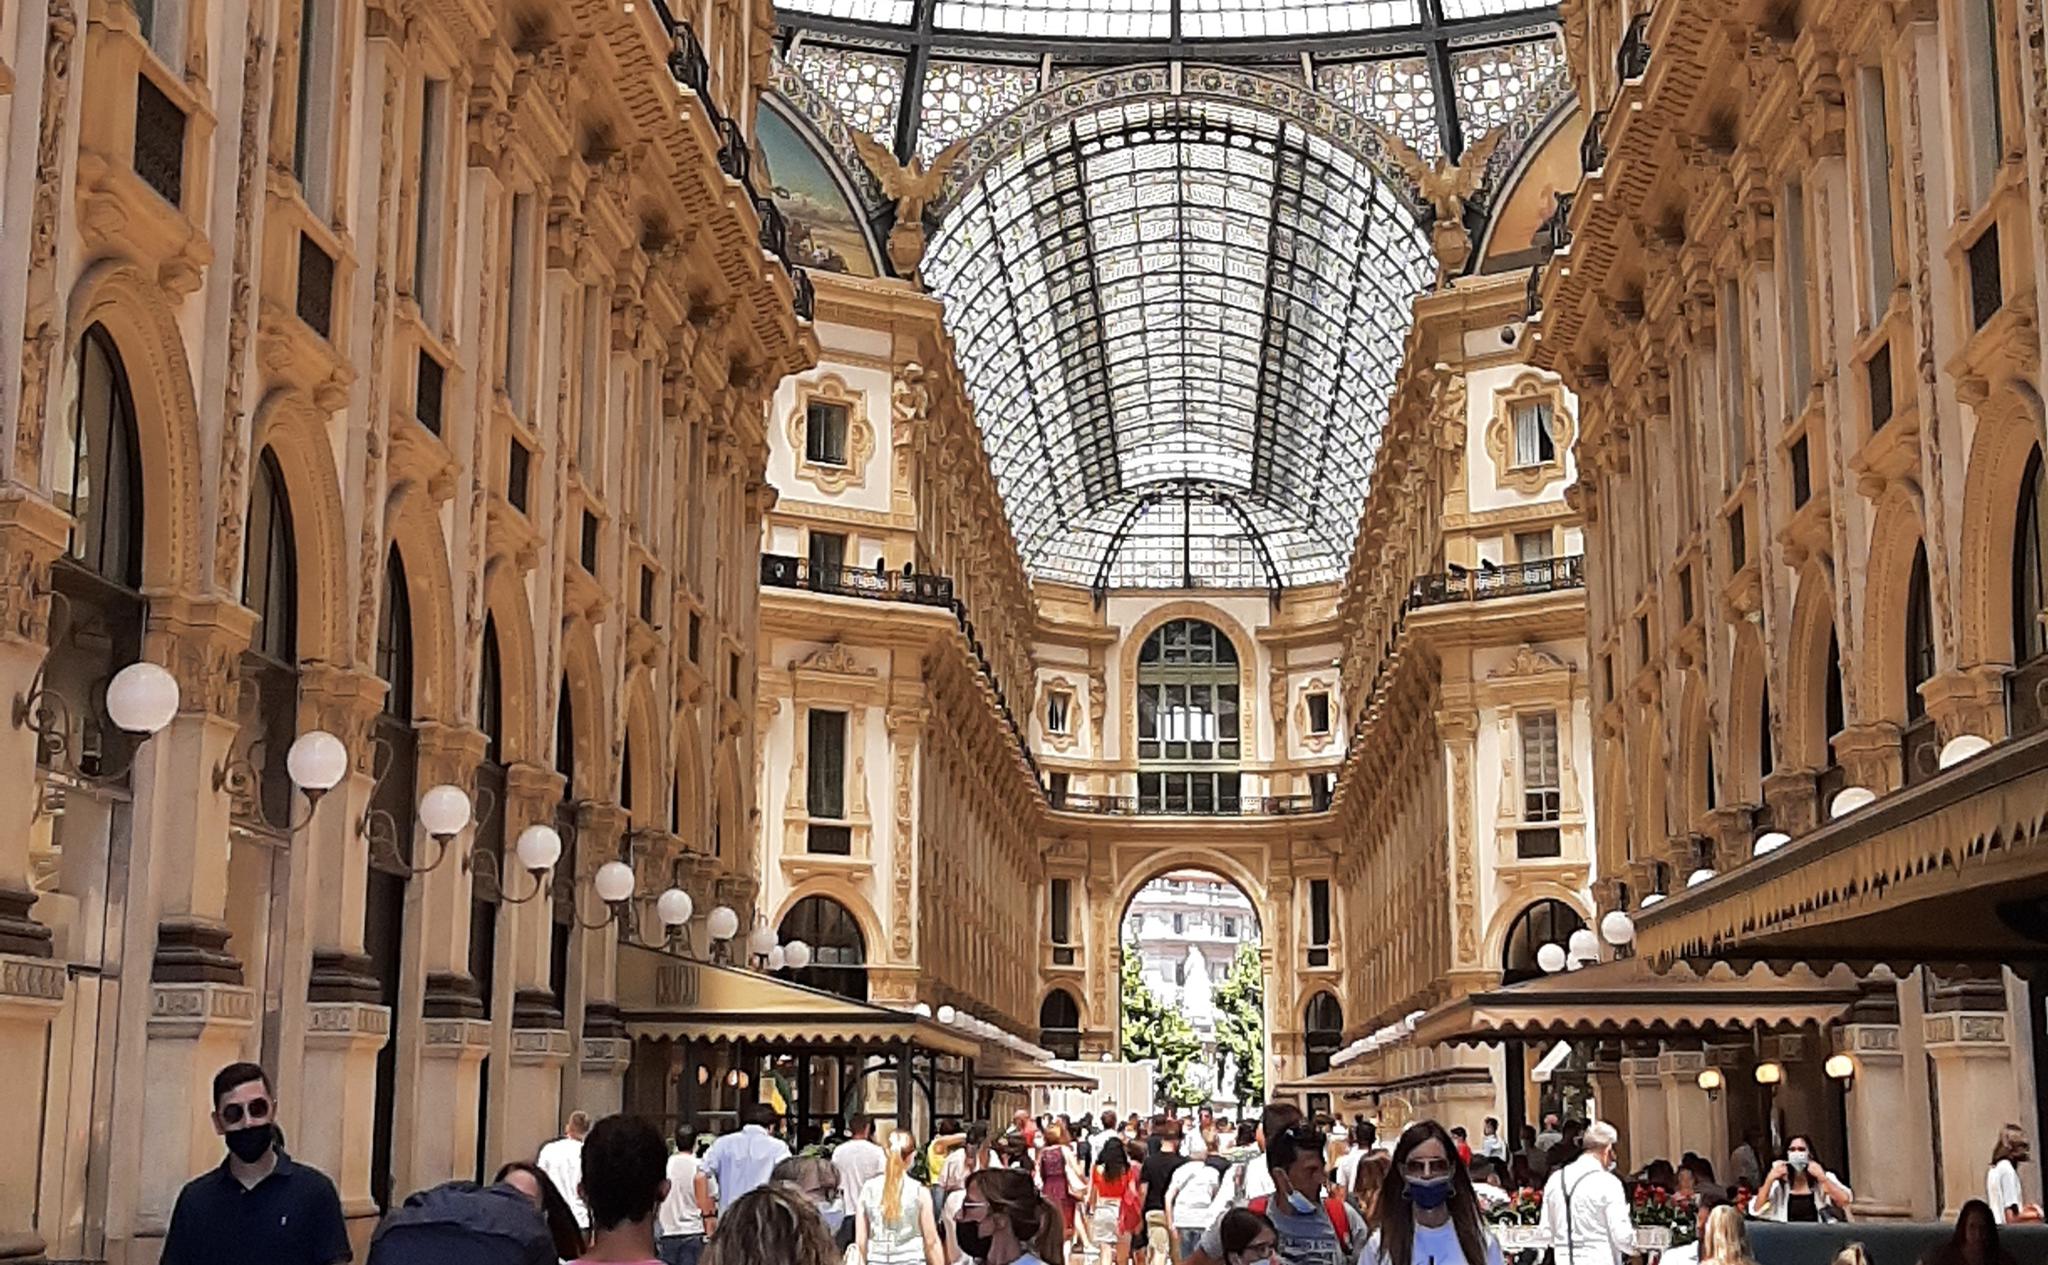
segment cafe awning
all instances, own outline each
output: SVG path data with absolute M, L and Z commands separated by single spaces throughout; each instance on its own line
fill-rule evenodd
M 1999 744 L 1912 787 L 1904 788 L 1634 915 L 1639 952 L 1662 961 L 1722 959 L 1827 965 L 1841 961 L 1861 969 L 1881 963 L 1901 970 L 1924 964 L 2011 964 L 2048 959 L 2048 732 Z
M 1099 1085 L 1095 1078 L 1061 1066 L 1057 1063 L 1025 1059 L 1002 1053 L 997 1054 L 976 1064 L 976 1081 L 979 1086 L 1028 1090 L 1040 1088 L 1069 1088 L 1093 1092 Z
M 733 966 L 695 960 L 637 946 L 622 945 L 618 961 L 618 1003 L 628 1034 L 637 1037 L 749 1041 L 757 1044 L 872 1046 L 905 1043 L 939 1053 L 973 1057 L 982 1052 L 979 1041 L 916 1014 L 858 1001 Z
M 1702 972 L 1683 963 L 1660 975 L 1645 958 L 1638 957 L 1604 963 L 1458 998 L 1429 1012 L 1416 1024 L 1415 1041 L 1426 1044 L 1491 1044 L 1505 1041 L 1696 1035 L 1706 1030 L 1823 1025 L 1838 1019 L 1859 996 L 1858 980 L 1846 967 L 1824 976 L 1798 965 L 1782 974 L 1760 967 L 1741 972 L 1722 963 Z

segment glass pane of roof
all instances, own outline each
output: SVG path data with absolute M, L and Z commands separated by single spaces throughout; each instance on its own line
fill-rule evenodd
M 1417 0 L 1181 0 L 1183 34 L 1192 38 L 1220 38 L 1299 37 L 1413 26 L 1422 20 Z
M 943 298 L 993 465 L 1027 562 L 1039 575 L 1081 583 L 1181 585 L 1191 564 L 1197 582 L 1257 585 L 1334 579 L 1346 561 L 1413 298 L 1432 269 L 1413 216 L 1363 161 L 1299 127 L 1241 103 L 1184 98 L 1119 102 L 1040 131 L 991 168 L 949 213 L 925 260 L 926 277 Z
M 1550 0 L 1443 0 L 1443 9 L 1446 20 L 1453 22 L 1507 14 L 1526 12 L 1544 7 Z
M 1436 86 L 1426 57 L 1413 56 L 1376 60 L 1316 65 L 1317 87 L 1340 104 L 1389 131 L 1424 158 L 1434 158 L 1442 153 L 1442 139 L 1437 116 L 1438 106 Z
M 778 0 L 776 8 L 784 14 L 798 13 L 850 20 L 906 25 L 912 21 L 914 10 L 913 0 Z
M 937 0 L 933 18 L 938 29 L 1014 35 L 1076 38 L 1163 39 L 1170 34 L 1172 0 L 990 0 Z
M 836 47 L 808 42 L 796 47 L 789 57 L 790 65 L 833 104 L 849 126 L 866 132 L 887 144 L 894 145 L 897 118 L 901 108 L 907 58 L 869 50 Z
M 1039 90 L 1040 68 L 1035 64 L 968 62 L 933 59 L 929 64 L 923 86 L 917 145 L 918 154 L 929 161 L 953 141 L 969 136 L 1030 98 Z
M 1539 92 L 1553 75 L 1564 74 L 1563 50 L 1555 36 L 1519 43 L 1451 51 L 1452 81 L 1460 123 L 1468 143 L 1497 128 L 1511 125 L 1532 112 Z

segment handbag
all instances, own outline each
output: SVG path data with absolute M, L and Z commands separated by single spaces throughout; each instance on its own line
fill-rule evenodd
M 1119 1201 L 1119 1231 L 1128 1234 L 1136 1233 L 1144 1227 L 1144 1207 L 1140 1184 L 1134 1171 L 1126 1173 Z

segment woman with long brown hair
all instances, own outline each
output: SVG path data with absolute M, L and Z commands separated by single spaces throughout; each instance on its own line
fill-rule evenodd
M 1500 1244 L 1484 1227 L 1472 1182 L 1451 1135 L 1433 1119 L 1409 1124 L 1396 1145 L 1379 1193 L 1379 1259 L 1382 1265 L 1412 1265 L 1421 1260 L 1437 1265 L 1502 1265 Z
M 772 1182 L 750 1192 L 733 1202 L 708 1240 L 702 1265 L 840 1265 L 843 1257 L 813 1203 L 801 1190 L 788 1184 Z
M 1382 1227 L 1382 1189 L 1393 1162 L 1385 1152 L 1373 1151 L 1359 1159 L 1355 1168 L 1353 1185 L 1349 1193 L 1370 1231 L 1377 1234 Z
M 956 1242 L 962 1254 L 981 1265 L 1064 1265 L 1064 1234 L 1060 1211 L 1040 1195 L 1030 1175 L 1014 1169 L 984 1169 L 970 1176 L 955 1227 Z

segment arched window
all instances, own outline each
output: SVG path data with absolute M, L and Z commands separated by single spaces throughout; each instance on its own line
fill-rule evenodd
M 496 858 L 496 865 L 477 865 L 471 871 L 471 908 L 468 971 L 482 998 L 485 1018 L 489 1016 L 493 990 L 497 901 L 505 881 L 506 777 L 503 747 L 502 670 L 494 617 L 487 614 L 480 651 L 477 706 L 478 726 L 485 739 L 484 755 L 477 771 L 475 848 Z
M 1509 929 L 1503 945 L 1502 982 L 1509 983 L 1540 977 L 1544 974 L 1537 961 L 1538 950 L 1545 944 L 1555 943 L 1562 948 L 1567 947 L 1571 934 L 1585 927 L 1584 919 L 1569 905 L 1554 898 L 1532 903 L 1518 915 Z
M 1924 541 L 1916 547 L 1908 587 L 1905 632 L 1905 692 L 1906 712 L 1909 722 L 1920 719 L 1926 711 L 1919 687 L 1935 674 L 1935 654 L 1931 615 L 1931 593 Z
M 1235 813 L 1239 810 L 1240 710 L 1241 705 L 1237 649 L 1221 629 L 1200 620 L 1179 619 L 1166 622 L 1150 635 L 1140 649 L 1136 687 L 1140 811 L 1171 813 Z
M 1830 766 L 1840 765 L 1835 742 L 1846 726 L 1846 718 L 1838 636 L 1831 624 L 1825 668 L 1823 715 L 1824 737 Z
M 405 907 L 415 822 L 417 738 L 411 721 L 414 668 L 409 589 L 400 551 L 394 545 L 388 554 L 375 655 L 376 670 L 387 687 L 382 709 L 373 724 L 378 759 L 371 806 L 382 817 L 376 829 L 389 835 L 370 847 L 365 902 L 364 944 L 382 1004 L 396 1010 L 405 930 Z M 370 1192 L 381 1209 L 392 1207 L 395 1075 L 404 1025 L 395 1025 L 391 1038 L 377 1051 Z
M 2022 664 L 2048 653 L 2048 628 L 2039 616 L 2048 608 L 2048 548 L 2044 548 L 2042 509 L 2044 485 L 2043 453 L 2038 446 L 2031 451 L 2022 479 L 2014 530 L 2012 590 L 2013 663 Z
M 555 870 L 556 874 L 578 875 L 576 803 L 575 722 L 569 679 L 564 675 L 560 683 L 555 729 L 555 770 L 564 778 L 562 796 L 557 806 L 555 825 L 564 845 Z M 566 1005 L 570 948 L 576 916 L 575 885 L 569 881 L 555 884 L 551 900 L 550 985 L 554 1008 L 560 1013 Z
M 272 827 L 290 821 L 292 788 L 285 758 L 296 732 L 298 687 L 296 559 L 291 512 L 282 474 L 271 450 L 265 447 L 255 462 L 246 532 L 242 600 L 260 618 L 243 659 L 239 744 L 252 754 L 261 806 L 236 802 L 237 815 Z
M 1759 759 L 1758 774 L 1759 797 L 1764 782 L 1775 770 L 1774 736 L 1772 727 L 1770 690 L 1768 680 L 1761 685 L 1759 692 L 1758 733 L 1758 747 Z
M 1070 1060 L 1078 1059 L 1081 1021 L 1079 1004 L 1071 993 L 1061 988 L 1054 988 L 1042 1001 L 1039 1014 L 1040 1030 L 1039 1044 L 1058 1057 Z
M 1332 1057 L 1341 1043 L 1343 1023 L 1342 1008 L 1336 997 L 1328 992 L 1319 992 L 1309 1001 L 1304 1014 L 1304 1045 L 1307 1072 L 1312 1075 L 1328 1070 Z
M 56 489 L 59 504 L 74 516 L 67 556 L 88 572 L 129 591 L 140 590 L 144 496 L 140 475 L 135 410 L 124 365 L 111 337 L 102 326 L 93 325 L 81 342 L 79 395 L 69 436 L 70 452 L 61 456 Z
M 802 940 L 811 947 L 811 964 L 799 970 L 786 970 L 787 977 L 798 983 L 860 1001 L 868 998 L 868 983 L 865 967 L 865 939 L 855 918 L 844 906 L 825 896 L 810 896 L 798 901 L 782 919 L 779 929 L 780 941 Z

